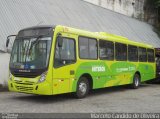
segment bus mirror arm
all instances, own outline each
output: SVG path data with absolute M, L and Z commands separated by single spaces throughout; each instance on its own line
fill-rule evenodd
M 10 41 L 7 37 L 6 46 L 6 48 L 8 48 L 9 42 Z
M 10 37 L 16 37 L 16 35 L 11 35 L 7 36 L 6 45 L 6 47 L 7 49 L 10 41 Z

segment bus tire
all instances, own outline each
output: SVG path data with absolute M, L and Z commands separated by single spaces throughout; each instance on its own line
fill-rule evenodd
M 136 73 L 134 76 L 133 81 L 132 85 L 131 83 L 131 88 L 134 89 L 135 89 L 139 88 L 140 84 L 140 75 Z
M 89 89 L 89 82 L 87 78 L 85 77 L 81 77 L 78 82 L 77 84 L 76 93 L 75 94 L 76 98 L 82 98 L 86 97 L 87 93 L 88 95 Z

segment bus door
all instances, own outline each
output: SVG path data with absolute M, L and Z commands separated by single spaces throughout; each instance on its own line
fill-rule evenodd
M 60 37 L 59 35 L 60 38 L 57 38 L 56 41 L 54 59 L 53 76 L 53 94 L 58 94 L 70 92 L 72 91 L 71 81 L 74 80 L 76 60 L 76 43 L 75 39 L 78 39 L 78 36 L 69 34 L 67 33 L 62 33 Z

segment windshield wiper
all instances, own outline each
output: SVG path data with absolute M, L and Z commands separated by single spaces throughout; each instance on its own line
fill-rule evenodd
M 31 44 L 30 48 L 27 48 L 28 49 L 26 53 L 25 64 L 28 56 L 29 54 L 30 56 L 30 53 L 35 43 L 36 44 L 37 44 L 39 40 L 39 39 L 43 37 L 43 35 L 41 35 L 37 37 L 35 41 Z M 27 46 L 29 47 L 29 45 Z M 30 40 L 30 42 L 31 42 L 31 41 Z
M 36 39 L 31 45 L 28 51 L 29 55 L 34 45 L 36 45 L 40 39 L 41 37 L 42 39 L 43 35 L 41 35 L 36 38 Z

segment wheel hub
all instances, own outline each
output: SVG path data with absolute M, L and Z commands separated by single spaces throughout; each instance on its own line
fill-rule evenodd
M 135 81 L 135 86 L 138 86 L 139 84 L 139 80 L 136 76 Z
M 85 94 L 87 90 L 87 85 L 85 83 L 81 82 L 79 85 L 79 91 L 82 93 L 80 94 Z

